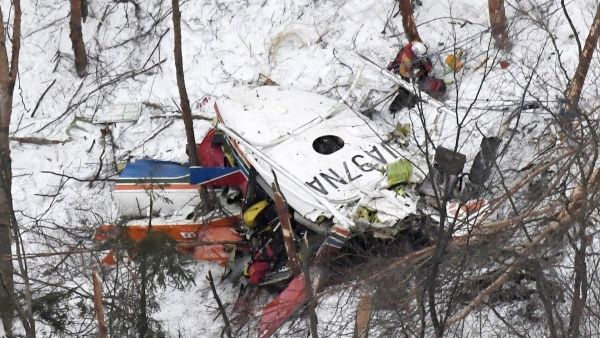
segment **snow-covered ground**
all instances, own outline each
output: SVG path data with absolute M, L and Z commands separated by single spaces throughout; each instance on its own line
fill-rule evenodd
M 74 69 L 68 23 L 69 5 L 63 0 L 23 2 L 23 38 L 11 128 L 12 136 L 35 137 L 66 141 L 62 144 L 44 145 L 12 143 L 14 203 L 28 253 L 66 251 L 74 247 L 93 247 L 90 235 L 99 223 L 117 221 L 116 207 L 112 199 L 112 180 L 117 168 L 131 158 L 145 157 L 186 162 L 183 120 L 163 117 L 154 105 L 166 106 L 171 112 L 179 102 L 173 57 L 173 35 L 169 1 L 139 1 L 139 10 L 131 3 L 89 1 L 89 15 L 82 28 L 89 59 L 89 75 L 83 79 L 77 77 Z M 255 84 L 262 73 L 281 85 L 322 93 L 336 99 L 345 94 L 352 80 L 364 63 L 355 52 L 365 55 L 383 67 L 394 57 L 403 38 L 400 16 L 392 17 L 397 9 L 393 1 L 334 0 L 330 1 L 280 1 L 274 0 L 185 2 L 181 3 L 184 64 L 187 89 L 194 113 L 212 118 L 211 114 L 200 110 L 198 104 L 203 95 L 222 96 L 232 87 Z M 474 111 L 461 131 L 460 150 L 472 161 L 481 137 L 495 135 L 506 112 L 495 108 L 536 97 L 543 102 L 555 102 L 565 84 L 556 63 L 557 53 L 541 31 L 528 21 L 536 12 L 518 13 L 514 6 L 529 6 L 527 1 L 506 1 L 513 46 L 511 53 L 498 52 L 492 47 L 488 27 L 487 0 L 424 1 L 415 11 L 421 37 L 428 44 L 436 75 L 443 76 L 443 58 L 456 47 L 465 50 L 465 70 L 458 75 L 460 87 L 450 86 L 446 103 L 451 107 L 467 108 L 477 97 Z M 200 262 L 196 268 L 196 284 L 183 291 L 167 290 L 159 296 L 160 309 L 154 316 L 172 336 L 213 337 L 218 335 L 222 327 L 205 275 L 209 268 L 218 276 L 222 268 Z M 85 295 L 91 294 L 90 275 L 97 257 L 88 253 L 75 260 L 83 265 L 61 265 L 63 256 L 29 260 L 31 276 L 47 282 L 65 283 L 54 288 L 71 288 Z M 577 49 L 570 29 L 563 17 L 548 17 L 549 23 L 568 73 L 573 74 L 577 58 Z M 101 136 L 102 125 L 89 122 L 123 103 L 140 103 L 143 112 L 137 121 L 110 125 L 112 135 Z M 355 102 L 361 100 L 372 87 L 389 93 L 394 85 L 368 66 L 358 84 Z M 593 1 L 579 0 L 568 4 L 580 37 L 585 37 L 593 16 Z M 350 301 L 342 314 L 333 306 L 335 299 L 324 298 L 318 308 L 319 318 L 354 317 L 354 306 Z M 384 103 L 374 121 L 383 126 L 393 126 L 396 121 L 416 123 L 406 114 L 390 115 Z M 455 143 L 456 121 L 449 117 L 444 123 L 439 122 L 440 144 Z M 519 156 L 512 152 L 503 165 L 518 168 L 528 164 L 528 147 L 523 147 Z M 218 286 L 224 303 L 231 304 L 237 295 L 237 288 L 224 282 Z M 352 335 L 352 327 L 332 328 L 321 327 L 324 335 Z M 196 139 L 201 140 L 211 121 L 195 120 Z M 38 328 L 40 336 L 51 336 L 50 328 L 41 322 Z M 32 117 L 32 113 L 42 93 L 54 82 Z M 76 181 L 94 177 L 110 180 L 91 183 Z M 53 288 L 34 281 L 34 290 Z M 5 21 L 8 17 L 7 0 L 2 5 Z M 509 67 L 502 70 L 498 64 L 502 60 L 508 61 Z M 544 112 L 537 116 L 525 117 L 542 121 Z M 87 324 L 93 321 L 93 313 L 87 313 Z M 532 78 L 527 94 L 523 89 Z M 488 76 L 480 87 L 485 71 Z

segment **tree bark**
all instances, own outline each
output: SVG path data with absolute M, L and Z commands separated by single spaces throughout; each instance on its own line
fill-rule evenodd
M 215 300 L 217 304 L 219 312 L 224 322 L 224 327 L 223 332 L 228 338 L 232 338 L 232 331 L 230 322 L 225 309 L 218 294 L 215 286 L 213 277 L 211 271 L 209 270 L 207 277 L 206 277 L 208 281 Z
M 83 78 L 86 74 L 88 61 L 83 38 L 81 20 L 82 22 L 82 0 L 70 0 L 70 37 L 74 54 L 75 63 L 75 67 L 78 77 Z
M 103 306 L 101 282 L 97 272 L 95 270 L 92 274 L 93 287 L 94 303 L 95 310 L 96 314 L 96 318 L 98 322 L 98 338 L 108 338 L 107 327 L 105 321 Z
M 549 333 L 549 338 L 554 338 L 558 337 L 555 320 L 553 313 L 553 306 L 551 298 L 552 294 L 546 285 L 546 280 L 543 273 L 542 267 L 537 261 L 533 271 L 535 279 L 536 290 L 539 297 L 542 303 L 546 319 L 546 321 Z
M 196 166 L 200 165 L 200 160 L 197 153 L 191 109 L 187 93 L 183 69 L 181 33 L 181 13 L 179 7 L 179 0 L 172 0 L 173 15 L 172 15 L 174 30 L 174 53 L 177 84 L 180 97 L 180 105 L 187 138 L 187 150 L 190 166 Z M 199 210 L 204 213 L 213 209 L 214 204 L 207 190 L 202 186 L 198 186 L 198 191 L 200 196 L 201 204 Z
M 294 237 L 294 233 L 292 228 L 288 205 L 280 190 L 280 189 L 276 179 L 275 182 L 272 186 L 274 197 L 273 197 L 281 226 L 281 230 L 288 259 L 288 265 L 293 272 L 294 276 L 301 274 L 301 268 L 295 245 Z
M 574 273 L 575 271 L 573 286 L 571 305 L 569 320 L 569 337 L 579 337 L 581 321 L 584 315 L 584 308 L 586 304 L 588 289 L 588 283 L 586 257 L 586 248 L 588 245 L 586 231 L 586 224 L 584 223 L 580 225 L 578 232 L 579 246 L 575 243 L 572 243 L 572 246 L 575 251 L 574 264 Z
M 177 82 L 180 98 L 180 103 L 187 139 L 187 147 L 190 165 L 195 166 L 199 166 L 199 161 L 196 149 L 196 144 L 193 127 L 193 123 L 190 104 L 187 93 L 183 69 L 181 35 L 181 13 L 179 7 L 179 0 L 172 0 L 173 13 L 174 39 L 174 52 Z
M 82 21 L 85 22 L 87 22 L 86 21 L 88 14 L 87 0 L 80 0 L 81 12 Z
M 565 110 L 568 113 L 574 112 L 577 108 L 582 90 L 589 68 L 593 54 L 597 44 L 600 33 L 600 6 L 599 4 L 593 22 L 588 35 L 582 52 L 579 57 L 579 62 L 574 76 L 567 91 Z
M 141 259 L 139 267 L 140 283 L 140 298 L 138 304 L 139 313 L 137 317 L 137 321 L 136 325 L 139 338 L 146 338 L 149 332 L 148 309 L 148 284 L 150 281 L 148 274 L 148 256 L 146 251 L 141 254 Z M 153 230 L 152 225 L 152 216 L 148 220 L 147 239 Z M 154 195 L 150 195 L 149 215 L 153 215 L 153 207 Z
M 11 161 L 10 150 L 8 146 L 8 130 L 1 130 L 0 133 L 0 235 L 0 255 L 4 257 L 12 257 L 11 242 L 11 226 L 10 213 L 12 208 L 11 189 Z M 0 260 L 0 313 L 4 327 L 8 337 L 12 336 L 12 324 L 14 319 L 15 305 L 13 299 L 14 284 L 13 277 L 13 269 L 12 260 Z M 5 104 L 0 104 L 3 108 Z M 2 92 L 0 96 L 4 96 Z
M 12 257 L 11 238 L 11 231 L 15 225 L 13 223 L 14 217 L 11 191 L 12 183 L 11 156 L 10 151 L 9 130 L 12 108 L 13 91 L 18 71 L 18 63 L 20 47 L 20 39 L 21 13 L 20 0 L 14 0 L 13 35 L 10 64 L 9 62 L 6 41 L 6 35 L 2 11 L 0 10 L 0 138 L 0 254 L 4 257 Z M 0 314 L 7 337 L 11 337 L 15 310 L 14 287 L 12 260 L 0 260 Z
M 505 12 L 504 0 L 488 0 L 488 6 L 490 19 L 490 23 L 491 33 L 495 43 L 494 43 L 496 48 L 506 50 L 509 46 L 509 42 L 507 30 L 507 24 Z
M 399 6 L 402 18 L 402 22 L 405 33 L 407 37 L 410 42 L 417 41 L 421 42 L 422 41 L 419 35 L 413 13 L 412 0 L 399 0 Z
M 372 295 L 365 289 L 359 297 L 356 313 L 355 320 L 355 327 L 353 337 L 356 338 L 368 338 L 373 307 L 373 300 Z
M 319 280 L 321 277 L 322 271 L 318 273 L 314 282 L 312 276 L 311 265 L 309 261 L 308 248 L 308 242 L 305 236 L 304 245 L 304 261 L 302 265 L 301 265 L 304 276 L 304 280 L 305 284 L 304 286 L 307 293 L 307 310 L 309 318 L 309 323 L 311 338 L 318 338 L 318 319 L 316 313 L 317 299 L 315 293 L 317 292 L 317 288 L 319 284 Z M 316 284 L 312 283 L 316 282 Z

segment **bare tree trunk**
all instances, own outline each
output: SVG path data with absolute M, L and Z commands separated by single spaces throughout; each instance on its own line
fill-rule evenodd
M 307 292 L 308 303 L 307 304 L 307 310 L 309 318 L 309 326 L 310 330 L 311 338 L 318 338 L 318 319 L 316 313 L 317 299 L 315 294 L 317 290 L 314 289 L 313 278 L 311 272 L 311 265 L 309 252 L 308 239 L 305 233 L 305 236 L 303 240 L 302 253 L 303 260 L 301 265 L 302 271 L 304 275 L 305 289 Z M 321 278 L 318 275 L 317 278 Z
M 140 298 L 138 303 L 139 313 L 136 324 L 139 338 L 146 338 L 149 332 L 148 309 L 148 285 L 150 281 L 148 274 L 148 256 L 146 251 L 141 256 L 140 267 L 139 265 L 140 285 Z M 154 196 L 150 195 L 149 215 L 152 215 Z M 150 217 L 148 221 L 148 236 L 153 231 L 152 224 L 152 217 Z
M 276 179 L 272 187 L 273 188 L 274 200 L 278 216 L 279 216 L 284 243 L 288 259 L 288 265 L 293 272 L 294 276 L 300 275 L 301 270 L 300 261 L 299 261 L 295 245 L 294 237 L 294 233 L 292 228 L 288 205 L 280 190 L 280 189 Z
M 179 0 L 172 0 L 173 15 L 172 15 L 174 30 L 174 52 L 177 82 L 180 98 L 180 105 L 186 133 L 187 141 L 187 150 L 190 166 L 198 166 L 200 162 L 197 151 L 196 146 L 191 109 L 187 93 L 183 69 L 181 34 L 181 13 L 179 7 Z M 200 209 L 204 212 L 211 210 L 215 206 L 208 192 L 203 186 L 199 186 L 198 189 L 201 202 Z
M 507 24 L 505 12 L 504 0 L 488 0 L 488 5 L 490 20 L 491 33 L 494 39 L 495 43 L 495 47 L 499 49 L 508 49 L 509 45 L 508 35 L 507 28 Z
M 195 166 L 199 166 L 199 161 L 196 149 L 196 144 L 193 127 L 193 123 L 190 104 L 187 93 L 184 76 L 182 56 L 181 33 L 181 13 L 179 7 L 179 0 L 172 0 L 173 16 L 172 14 L 174 30 L 174 52 L 176 71 L 177 84 L 180 97 L 180 104 L 187 137 L 187 146 L 190 165 Z
M 86 74 L 86 72 L 88 61 L 83 38 L 81 20 L 82 22 L 82 0 L 70 0 L 70 37 L 74 54 L 75 63 L 75 67 L 78 77 L 83 78 Z
M 11 197 L 11 161 L 8 137 L 8 130 L 3 130 L 0 130 L 0 230 L 0 256 L 5 257 L 12 257 L 11 242 L 11 220 L 10 216 L 12 200 Z M 8 337 L 12 337 L 12 324 L 14 319 L 15 305 L 13 299 L 14 284 L 12 259 L 2 259 L 0 262 L 0 313 L 5 331 Z M 5 107 L 5 105 L 0 103 L 0 106 Z
M 399 6 L 402 18 L 402 22 L 405 33 L 407 37 L 410 42 L 415 41 L 422 41 L 419 35 L 413 13 L 412 0 L 399 0 Z
M 368 338 L 369 336 L 370 322 L 373 308 L 372 303 L 372 295 L 366 290 L 362 292 L 359 298 L 356 312 L 355 323 L 355 328 L 353 336 L 355 338 Z
M 87 22 L 86 21 L 88 14 L 87 0 L 80 0 L 81 2 L 81 13 L 82 21 L 85 22 Z
M 232 331 L 230 322 L 225 309 L 219 296 L 216 290 L 213 277 L 210 269 L 206 278 L 209 282 L 210 287 L 218 307 L 218 309 L 223 319 L 225 325 L 223 331 L 223 332 L 228 338 L 232 338 Z
M 570 312 L 569 325 L 570 337 L 580 337 L 580 324 L 584 314 L 584 308 L 586 304 L 588 287 L 586 260 L 586 247 L 589 245 L 586 232 L 586 224 L 581 224 L 578 231 L 579 243 L 579 247 L 576 242 L 572 243 L 572 247 L 575 249 L 574 266 L 575 273 L 573 285 L 573 293 Z
M 599 4 L 593 22 L 588 35 L 582 52 L 579 57 L 579 63 L 572 81 L 567 91 L 565 111 L 568 113 L 576 110 L 591 61 L 595 49 L 597 44 L 600 33 L 600 6 Z
M 533 271 L 534 271 L 536 289 L 543 306 L 546 318 L 547 325 L 549 332 L 549 337 L 554 338 L 558 337 L 555 320 L 553 313 L 553 306 L 550 298 L 552 294 L 548 289 L 546 285 L 546 281 L 541 266 L 538 262 Z
M 448 241 L 442 238 L 442 237 L 446 237 L 445 234 L 442 234 L 441 239 L 436 247 L 436 250 L 433 256 L 431 269 L 427 275 L 425 285 L 428 309 L 434 331 L 437 337 L 443 337 L 445 329 L 445 323 L 440 321 L 440 320 L 436 306 L 436 294 L 438 283 L 439 268 L 442 263 L 444 258 L 443 255 L 448 242 Z M 446 205 L 445 203 L 441 205 Z
M 140 312 L 137 319 L 137 329 L 139 338 L 146 338 L 149 332 L 148 313 L 148 303 L 147 296 L 148 294 L 147 289 L 149 281 L 148 279 L 147 258 L 148 260 L 146 253 L 142 258 L 139 271 L 140 277 L 140 296 L 139 303 L 138 307 Z
M 105 322 L 103 306 L 102 299 L 102 289 L 100 279 L 96 271 L 92 273 L 93 284 L 94 304 L 97 319 L 98 323 L 98 334 L 99 338 L 108 338 L 106 323 Z
M 14 0 L 13 35 L 10 65 L 9 62 L 6 41 L 6 34 L 4 26 L 3 14 L 0 8 L 0 255 L 7 257 L 12 257 L 11 242 L 11 229 L 14 218 L 11 192 L 12 180 L 11 159 L 9 137 L 9 130 L 12 108 L 13 91 L 18 71 L 18 63 L 20 47 L 20 39 L 21 13 L 20 0 Z M 15 310 L 13 271 L 12 260 L 0 260 L 0 314 L 7 336 L 12 336 L 12 326 Z

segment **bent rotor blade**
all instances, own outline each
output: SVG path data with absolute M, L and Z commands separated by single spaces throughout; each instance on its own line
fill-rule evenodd
M 274 299 L 264 307 L 259 324 L 259 338 L 267 338 L 274 334 L 308 299 L 308 294 L 305 288 L 304 274 L 300 274 L 290 282 L 287 288 L 283 291 Z

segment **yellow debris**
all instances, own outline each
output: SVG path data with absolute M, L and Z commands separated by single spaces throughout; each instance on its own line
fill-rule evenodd
M 459 72 L 463 67 L 464 65 L 460 58 L 460 55 L 450 54 L 445 58 L 445 63 L 449 68 L 455 72 Z M 457 52 L 456 54 L 463 54 L 458 52 Z
M 242 217 L 244 222 L 248 227 L 252 228 L 256 226 L 256 220 L 257 218 L 264 209 L 268 206 L 268 202 L 265 200 L 263 200 L 256 203 L 251 206 L 243 213 L 243 217 Z

